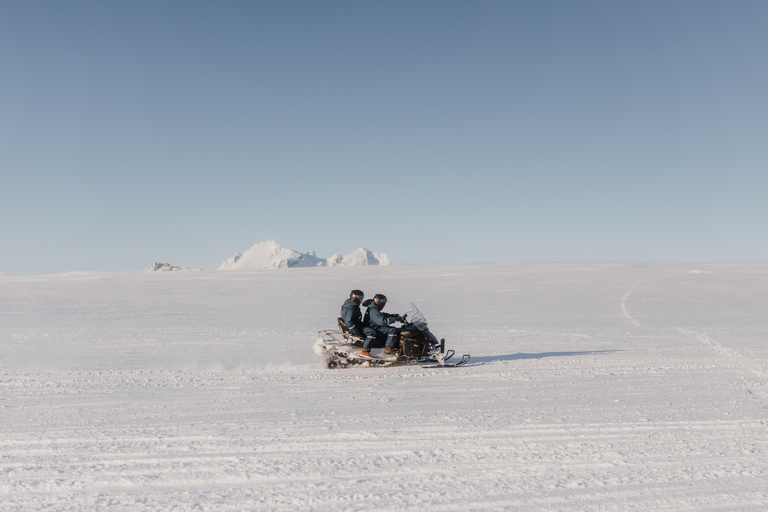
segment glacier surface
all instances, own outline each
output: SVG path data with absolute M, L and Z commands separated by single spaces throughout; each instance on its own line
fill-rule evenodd
M 77 273 L 42 276 L 6 276 L 0 289 L 0 511 L 15 510 L 316 510 L 538 510 L 583 511 L 670 510 L 766 510 L 768 497 L 768 264 L 548 264 L 517 264 L 299 268 L 294 271 Z M 318 330 L 335 327 L 339 306 L 353 287 L 389 296 L 388 312 L 406 312 L 414 301 L 449 348 L 473 354 L 469 365 L 451 370 L 414 367 L 326 370 L 311 349 Z

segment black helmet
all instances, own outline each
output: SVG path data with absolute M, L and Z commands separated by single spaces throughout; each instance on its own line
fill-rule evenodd
M 360 290 L 356 289 L 351 291 L 350 295 L 350 299 L 354 302 L 358 304 L 359 304 L 363 301 L 364 297 L 364 292 Z
M 387 298 L 385 295 L 381 294 L 376 294 L 373 299 L 374 301 L 375 306 L 379 309 L 383 309 L 387 302 Z

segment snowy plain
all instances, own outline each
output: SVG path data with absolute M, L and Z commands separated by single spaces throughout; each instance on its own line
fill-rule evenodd
M 0 281 L 0 510 L 199 510 L 222 511 L 261 510 L 563 510 L 767 510 L 768 499 L 768 264 L 540 264 L 508 264 L 305 268 L 246 272 L 92 273 L 3 277 Z M 388 311 L 405 313 L 414 301 L 449 348 L 473 355 L 467 366 L 453 369 L 406 367 L 328 370 L 311 349 L 319 329 L 334 328 L 339 307 L 352 288 L 389 295 Z

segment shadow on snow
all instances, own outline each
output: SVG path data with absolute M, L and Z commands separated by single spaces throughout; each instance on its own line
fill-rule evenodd
M 599 350 L 597 351 L 582 351 L 560 352 L 548 352 L 532 354 L 522 353 L 502 355 L 475 357 L 471 357 L 470 365 L 475 364 L 484 364 L 492 362 L 520 360 L 527 359 L 541 359 L 549 357 L 563 357 L 584 356 L 608 354 L 618 352 L 621 350 Z

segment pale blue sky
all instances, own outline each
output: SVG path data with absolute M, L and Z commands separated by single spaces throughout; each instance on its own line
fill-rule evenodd
M 0 8 L 0 271 L 12 275 L 87 270 L 142 270 L 157 261 L 211 270 L 235 252 L 267 239 L 325 257 L 363 247 L 389 254 L 394 263 L 584 260 L 641 261 L 719 261 L 764 260 L 768 257 L 768 2 L 761 1 L 441 1 L 173 2 L 2 2 Z

